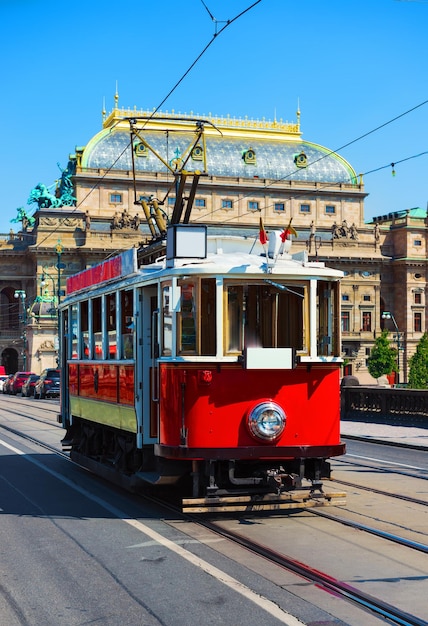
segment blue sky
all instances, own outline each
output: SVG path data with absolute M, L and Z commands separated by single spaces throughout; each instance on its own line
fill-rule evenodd
M 366 193 L 365 219 L 408 208 L 427 206 L 428 196 L 428 124 L 428 58 L 426 38 L 428 19 L 428 0 L 346 0 L 291 2 L 284 0 L 263 0 L 220 33 L 192 70 L 162 106 L 162 111 L 223 115 L 296 121 L 296 103 L 300 102 L 302 138 L 339 152 L 360 174 L 388 166 L 364 177 Z M 117 80 L 121 107 L 151 110 L 159 105 L 220 28 L 253 3 L 249 0 L 203 0 L 217 22 L 213 22 L 201 0 L 184 2 L 134 0 L 129 4 L 103 0 L 74 0 L 73 4 L 47 0 L 0 0 L 0 44 L 2 64 L 2 92 L 0 103 L 2 126 L 0 182 L 0 232 L 8 233 L 19 206 L 27 207 L 29 192 L 39 182 L 51 186 L 60 175 L 58 165 L 65 167 L 76 146 L 84 146 L 101 128 L 101 113 L 104 98 L 108 112 L 113 108 Z M 396 162 L 394 178 L 389 163 Z

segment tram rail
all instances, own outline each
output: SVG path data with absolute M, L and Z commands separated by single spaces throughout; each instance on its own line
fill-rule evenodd
M 351 603 L 368 612 L 384 618 L 393 624 L 398 624 L 402 626 L 426 626 L 427 622 L 420 618 L 402 610 L 381 599 L 361 591 L 350 584 L 337 579 L 329 574 L 289 556 L 282 554 L 266 546 L 245 537 L 228 529 L 221 528 L 218 524 L 207 516 L 203 518 L 186 513 L 181 513 L 178 508 L 159 499 L 144 495 L 144 499 L 166 507 L 176 515 L 180 515 L 184 519 L 203 527 L 228 540 L 238 544 L 261 557 L 312 582 L 326 591 L 337 595 L 344 600 Z M 330 520 L 377 536 L 384 539 L 424 553 L 428 553 L 428 547 L 376 529 L 317 510 L 309 511 Z M 70 461 L 69 455 L 33 435 L 23 432 L 4 423 L 0 423 L 0 428 L 47 450 L 60 457 Z M 51 421 L 50 425 L 57 425 Z

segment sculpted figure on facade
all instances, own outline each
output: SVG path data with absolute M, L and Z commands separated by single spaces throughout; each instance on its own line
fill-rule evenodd
M 115 213 L 112 220 L 111 227 L 112 230 L 119 229 L 121 225 L 120 224 L 120 220 L 118 214 L 118 212 L 115 212 Z
M 341 232 L 340 228 L 336 222 L 334 222 L 331 229 L 333 239 L 338 238 L 340 238 L 341 234 Z
M 374 238 L 376 243 L 378 243 L 380 239 L 380 228 L 378 223 L 376 223 L 374 227 Z
M 131 224 L 131 219 L 128 210 L 127 211 L 126 207 L 122 213 L 121 226 L 123 228 L 129 228 Z
M 135 230 L 139 230 L 139 227 L 141 222 L 140 218 L 138 214 L 136 214 L 133 219 L 132 222 L 132 226 Z
M 350 235 L 351 239 L 356 240 L 359 238 L 357 228 L 355 224 L 356 223 L 353 223 L 350 228 Z
M 342 225 L 340 231 L 342 237 L 348 238 L 350 233 L 350 229 L 347 223 L 346 219 L 342 221 Z

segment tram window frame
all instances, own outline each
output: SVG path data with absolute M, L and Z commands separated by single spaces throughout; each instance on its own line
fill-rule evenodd
M 80 303 L 79 309 L 80 325 L 80 349 L 78 354 L 80 359 L 89 359 L 91 355 L 90 354 L 90 342 L 89 313 L 89 300 L 85 300 Z
M 176 282 L 180 290 L 180 309 L 177 315 L 177 354 L 182 355 L 196 355 L 200 354 L 200 334 L 198 321 L 200 308 L 199 299 L 199 288 L 197 279 L 181 279 Z M 191 292 L 191 297 L 188 296 Z
M 217 283 L 215 278 L 201 278 L 199 286 L 200 301 L 198 311 L 200 312 L 199 316 L 200 322 L 200 354 L 203 356 L 215 356 L 217 348 L 217 294 Z
M 120 356 L 122 360 L 129 360 L 134 358 L 134 291 L 131 289 L 125 289 L 120 292 L 120 347 Z
M 108 359 L 116 359 L 118 354 L 117 347 L 117 298 L 116 291 L 112 293 L 106 294 L 105 300 L 106 320 L 106 335 L 107 345 L 106 347 Z
M 78 359 L 79 357 L 78 345 L 79 339 L 79 324 L 78 320 L 79 312 L 79 308 L 77 303 L 70 305 L 70 335 L 71 333 L 70 342 L 70 351 L 71 359 Z
M 161 322 L 161 352 L 162 356 L 172 356 L 173 338 L 173 321 L 172 298 L 172 283 L 169 281 L 161 283 L 161 301 L 162 305 Z
M 258 280 L 244 283 L 226 280 L 223 287 L 224 291 L 223 313 L 224 319 L 223 343 L 225 355 L 240 355 L 246 347 L 277 348 L 289 347 L 295 349 L 297 354 L 304 355 L 309 353 L 309 336 L 307 330 L 309 326 L 309 281 L 301 282 L 281 279 L 276 282 L 284 288 L 269 284 L 264 280 Z M 283 325 L 278 322 L 283 319 L 287 321 Z
M 340 356 L 340 330 L 342 321 L 342 317 L 340 313 L 339 292 L 339 282 L 319 280 L 317 283 L 317 314 L 316 323 L 317 353 L 322 356 Z
M 96 297 L 92 298 L 92 327 L 93 347 L 93 351 L 92 358 L 96 360 L 102 360 L 104 355 L 103 354 L 103 329 L 102 316 L 103 308 L 101 295 Z

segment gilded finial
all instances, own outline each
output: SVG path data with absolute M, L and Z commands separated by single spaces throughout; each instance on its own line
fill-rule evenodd
M 114 98 L 115 102 L 115 109 L 119 108 L 118 107 L 119 96 L 118 91 L 118 83 L 116 80 L 116 90 Z

